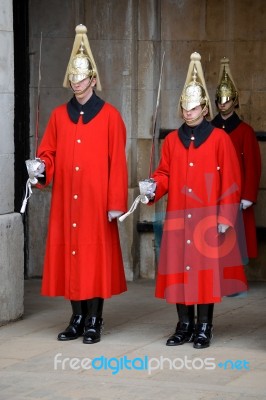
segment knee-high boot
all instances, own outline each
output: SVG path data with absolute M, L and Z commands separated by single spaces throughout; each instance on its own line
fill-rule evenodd
M 187 306 L 182 304 L 176 304 L 177 312 L 179 320 L 176 327 L 175 333 L 171 336 L 169 338 L 166 343 L 167 346 L 175 346 L 184 344 L 185 342 L 189 342 L 193 341 L 194 329 L 194 305 Z
M 193 347 L 197 349 L 200 349 L 205 348 L 210 346 L 210 343 L 213 335 L 212 334 L 213 327 L 212 323 L 213 319 L 214 303 L 209 303 L 211 304 L 201 304 L 197 305 L 197 322 L 195 332 L 194 344 Z
M 102 315 L 103 311 L 104 299 L 99 297 L 87 300 L 87 316 L 85 322 L 85 328 L 83 340 L 83 343 L 88 344 L 93 344 L 99 342 L 101 339 L 101 335 L 103 327 L 103 320 Z
M 72 301 L 71 299 L 72 315 L 69 324 L 66 329 L 58 334 L 58 340 L 63 341 L 73 340 L 83 335 L 84 331 L 84 327 L 86 314 L 84 314 L 82 307 L 82 301 Z

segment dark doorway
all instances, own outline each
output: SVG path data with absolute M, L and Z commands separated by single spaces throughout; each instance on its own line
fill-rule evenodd
M 13 0 L 13 20 L 14 42 L 14 91 L 15 95 L 14 118 L 14 135 L 15 157 L 15 195 L 14 204 L 15 212 L 19 212 L 21 207 L 24 195 L 27 178 L 27 172 L 25 166 L 25 160 L 29 158 L 29 117 L 30 113 L 29 104 L 29 55 L 28 12 L 28 0 L 18 1 L 20 0 Z M 26 271 L 28 249 L 27 242 L 27 212 L 23 215 L 24 229 L 24 271 Z

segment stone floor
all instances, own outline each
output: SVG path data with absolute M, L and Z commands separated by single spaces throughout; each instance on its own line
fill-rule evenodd
M 214 329 L 214 336 L 211 347 L 201 350 L 194 349 L 191 344 L 175 347 L 165 347 L 165 341 L 176 325 L 175 307 L 153 297 L 154 282 L 142 280 L 128 284 L 128 292 L 106 301 L 104 311 L 105 329 L 100 343 L 93 345 L 84 345 L 81 338 L 70 342 L 60 342 L 56 340 L 57 333 L 66 326 L 70 316 L 70 304 L 61 298 L 46 298 L 39 296 L 40 280 L 25 280 L 25 314 L 23 319 L 0 328 L 0 400 L 7 400 L 99 400 L 103 399 L 140 400 L 160 399 L 205 400 L 245 400 L 266 399 L 266 283 L 252 283 L 247 297 L 241 298 L 225 298 L 222 303 L 215 306 Z

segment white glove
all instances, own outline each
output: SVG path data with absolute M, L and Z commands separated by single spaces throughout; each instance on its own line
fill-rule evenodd
M 119 217 L 124 213 L 120 211 L 110 210 L 112 211 L 108 211 L 108 218 L 109 222 L 110 222 L 114 219 Z
M 240 203 L 240 208 L 245 210 L 246 209 L 252 205 L 254 203 L 248 200 L 242 199 Z
M 142 203 L 146 204 L 155 197 L 156 183 L 153 178 L 147 178 L 149 179 L 145 179 L 139 182 L 140 195 L 142 196 L 141 201 Z
M 225 224 L 219 223 L 217 229 L 218 229 L 218 233 L 225 233 L 227 231 L 230 226 Z
M 41 159 L 37 158 L 36 158 L 32 160 L 26 160 L 26 165 L 29 177 L 30 183 L 33 184 L 37 184 L 38 182 L 37 176 L 38 177 L 44 177 L 43 173 L 45 170 L 45 164 Z

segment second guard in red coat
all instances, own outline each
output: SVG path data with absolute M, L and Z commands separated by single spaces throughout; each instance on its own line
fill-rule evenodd
M 211 118 L 211 106 L 202 70 L 199 53 L 192 53 L 186 81 L 179 104 L 181 114 L 185 122 L 179 129 L 169 133 L 163 144 L 159 166 L 152 175 L 156 185 L 154 202 L 167 194 L 167 207 L 162 239 L 156 284 L 156 296 L 176 305 L 179 320 L 174 334 L 167 340 L 166 345 L 171 346 L 181 345 L 186 342 L 193 342 L 193 346 L 197 349 L 209 347 L 212 336 L 214 303 L 220 302 L 223 296 L 247 291 L 247 284 L 242 262 L 242 253 L 237 239 L 241 225 L 239 210 L 241 183 L 240 171 L 235 149 L 228 135 L 222 130 L 214 127 L 206 118 Z M 197 320 L 195 325 L 195 305 L 197 305 Z
M 219 112 L 212 121 L 213 125 L 224 130 L 233 142 L 238 158 L 241 174 L 241 205 L 243 213 L 248 258 L 255 258 L 257 255 L 257 250 L 256 227 L 254 209 L 254 205 L 257 201 L 261 172 L 261 158 L 259 145 L 257 141 L 255 133 L 252 127 L 239 118 L 235 111 L 239 106 L 239 95 L 229 67 L 229 59 L 224 57 L 221 60 L 219 82 L 217 87 L 215 100 L 217 108 Z

